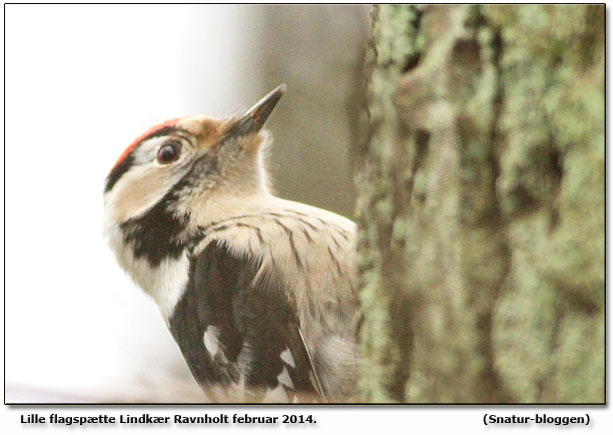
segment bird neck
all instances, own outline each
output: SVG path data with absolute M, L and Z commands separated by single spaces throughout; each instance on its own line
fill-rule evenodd
M 245 215 L 257 214 L 272 207 L 278 202 L 282 200 L 274 196 L 266 189 L 262 189 L 248 194 L 240 195 L 240 194 L 229 196 L 223 193 L 219 194 L 215 193 L 207 196 L 196 204 L 192 204 L 190 208 L 190 229 L 193 231 L 203 227 L 207 227 L 225 220 L 234 218 Z

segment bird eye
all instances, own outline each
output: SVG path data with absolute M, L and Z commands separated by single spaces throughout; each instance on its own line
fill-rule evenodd
M 181 149 L 181 143 L 172 141 L 174 142 L 168 142 L 161 146 L 159 150 L 157 155 L 157 159 L 158 163 L 163 164 L 168 164 L 178 159 L 180 155 Z

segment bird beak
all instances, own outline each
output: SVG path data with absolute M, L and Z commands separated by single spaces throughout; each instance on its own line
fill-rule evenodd
M 274 108 L 286 90 L 286 85 L 282 84 L 273 90 L 247 111 L 243 117 L 236 122 L 231 128 L 229 132 L 229 136 L 241 135 L 245 135 L 253 133 L 257 133 L 261 129 Z

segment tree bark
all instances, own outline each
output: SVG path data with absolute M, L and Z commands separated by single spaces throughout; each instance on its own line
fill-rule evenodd
M 602 403 L 604 399 L 604 185 L 605 181 L 604 116 L 604 49 L 605 7 L 600 5 L 445 5 L 421 6 L 385 5 L 372 8 L 371 42 L 367 55 L 367 140 L 356 146 L 359 191 L 358 208 L 359 233 L 358 258 L 363 316 L 360 331 L 364 355 L 361 382 L 362 400 L 378 402 L 482 403 L 493 402 L 552 403 Z

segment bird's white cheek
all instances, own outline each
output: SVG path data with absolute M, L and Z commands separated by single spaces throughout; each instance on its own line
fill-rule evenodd
M 123 223 L 130 219 L 138 218 L 143 215 L 162 199 L 168 192 L 172 188 L 175 183 L 179 181 L 182 175 L 181 171 L 165 171 L 155 166 L 154 162 L 149 165 L 145 165 L 135 168 L 123 176 L 105 199 L 105 203 L 107 210 L 114 222 Z

